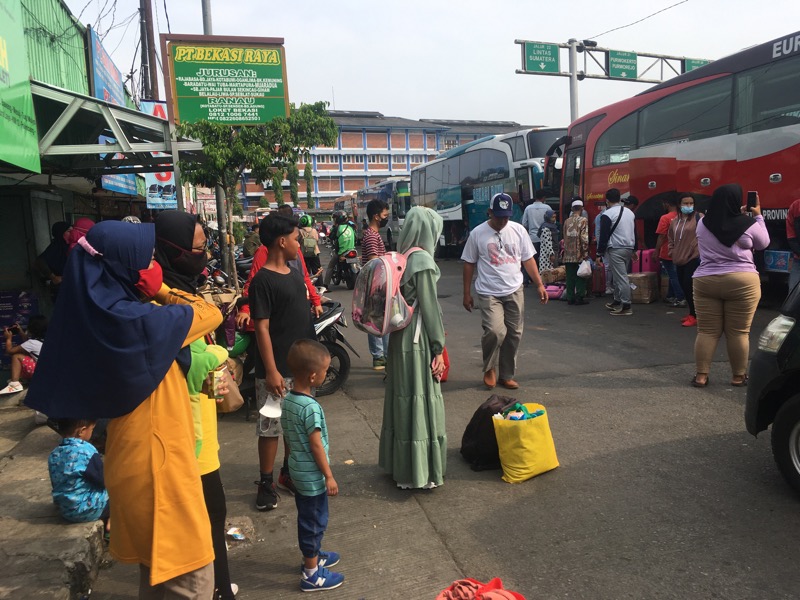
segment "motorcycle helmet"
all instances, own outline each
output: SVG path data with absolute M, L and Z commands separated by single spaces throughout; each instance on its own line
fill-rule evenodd
M 346 223 L 348 218 L 344 210 L 340 210 L 333 213 L 334 222 L 339 225 Z
M 122 222 L 124 222 L 136 224 L 141 224 L 141 220 L 138 217 L 130 215 L 132 216 L 127 216 L 122 218 Z
M 314 221 L 312 216 L 306 214 L 301 217 L 299 221 L 299 225 L 303 228 L 312 226 Z

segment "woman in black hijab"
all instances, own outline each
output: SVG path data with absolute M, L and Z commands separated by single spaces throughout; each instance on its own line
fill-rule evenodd
M 68 223 L 60 221 L 53 224 L 51 228 L 52 241 L 44 251 L 38 256 L 34 266 L 38 273 L 45 279 L 51 281 L 54 297 L 61 280 L 66 263 L 68 252 L 68 245 L 64 237 L 65 234 L 70 227 Z
M 693 292 L 698 328 L 695 344 L 696 374 L 690 383 L 696 387 L 708 386 L 711 362 L 720 337 L 725 334 L 732 375 L 731 385 L 741 387 L 746 386 L 750 326 L 761 295 L 760 279 L 753 260 L 753 251 L 766 249 L 770 241 L 759 204 L 749 209 L 753 216 L 743 214 L 742 190 L 736 183 L 717 188 L 710 199 L 706 216 L 697 224 L 696 233 L 701 264 L 693 274 Z
M 196 453 L 200 470 L 205 502 L 211 525 L 211 536 L 215 554 L 214 565 L 215 592 L 213 600 L 233 600 L 238 587 L 230 581 L 225 537 L 226 501 L 219 471 L 216 402 L 202 392 L 202 384 L 210 372 L 227 360 L 227 349 L 210 344 L 201 338 L 190 344 L 191 362 L 187 372 L 187 386 L 189 391 L 196 432 Z M 160 213 L 155 222 L 156 232 L 155 260 L 162 267 L 164 283 L 192 294 L 196 294 L 198 278 L 207 263 L 206 238 L 202 227 L 192 214 L 171 210 Z

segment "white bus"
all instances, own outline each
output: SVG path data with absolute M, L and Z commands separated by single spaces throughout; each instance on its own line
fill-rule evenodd
M 509 194 L 514 201 L 514 220 L 520 222 L 525 205 L 542 185 L 544 151 L 564 133 L 565 129 L 545 128 L 525 130 L 482 138 L 442 153 L 434 160 L 411 170 L 411 204 L 427 206 L 436 210 L 444 220 L 442 246 L 460 246 L 465 239 L 467 232 L 486 220 L 491 197 L 500 191 Z

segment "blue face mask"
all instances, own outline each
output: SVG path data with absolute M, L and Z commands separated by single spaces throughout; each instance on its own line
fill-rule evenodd
M 694 211 L 694 207 L 692 206 L 681 206 L 681 212 L 684 214 L 688 215 L 693 213 Z

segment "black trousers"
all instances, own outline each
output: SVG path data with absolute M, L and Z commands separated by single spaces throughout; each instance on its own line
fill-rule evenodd
M 695 305 L 693 298 L 693 275 L 700 263 L 700 259 L 696 258 L 683 265 L 675 265 L 680 285 L 684 293 L 689 309 L 689 315 L 696 317 Z
M 206 507 L 208 512 L 211 526 L 212 542 L 215 555 L 213 566 L 214 570 L 215 592 L 214 600 L 235 600 L 231 588 L 231 583 L 228 562 L 225 535 L 226 509 L 226 502 L 223 487 L 218 469 L 211 472 L 201 476 Z

